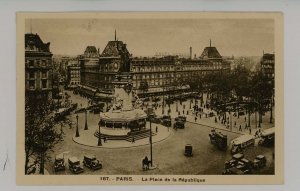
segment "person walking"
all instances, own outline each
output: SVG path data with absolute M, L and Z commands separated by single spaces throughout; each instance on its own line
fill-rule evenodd
M 242 131 L 242 126 L 240 124 L 239 129 L 239 131 Z
M 156 125 L 156 133 L 158 133 L 158 127 Z
M 251 127 L 249 127 L 249 133 L 251 136 Z

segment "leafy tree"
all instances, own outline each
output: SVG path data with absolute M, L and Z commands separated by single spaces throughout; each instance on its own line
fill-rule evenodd
M 36 159 L 36 162 L 40 162 L 40 173 L 43 174 L 44 172 L 44 161 L 47 156 L 47 152 L 56 144 L 59 139 L 60 134 L 57 133 L 54 127 L 54 123 L 53 116 L 51 116 L 52 107 L 52 103 L 48 100 L 44 98 L 30 97 L 26 97 L 25 104 L 25 174 L 27 174 L 30 167 L 29 164 L 30 159 Z

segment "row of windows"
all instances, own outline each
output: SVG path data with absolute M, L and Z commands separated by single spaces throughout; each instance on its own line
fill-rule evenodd
M 135 72 L 149 72 L 164 71 L 174 71 L 174 66 L 139 66 L 135 67 L 132 67 L 132 71 Z
M 37 84 L 37 80 L 27 80 L 27 84 L 29 89 L 31 90 L 35 90 L 37 87 L 38 89 Z M 41 79 L 39 84 L 40 86 L 38 87 L 44 89 L 48 88 L 48 80 L 46 79 Z
M 174 77 L 174 73 L 164 73 L 162 74 L 151 74 L 139 75 L 135 75 L 134 74 L 133 79 L 148 79 L 161 78 L 165 78 Z
M 43 79 L 47 79 L 48 77 L 48 72 L 46 71 L 29 71 L 27 74 L 27 78 L 32 79 L 37 79 L 35 78 L 39 77 Z
M 26 66 L 29 67 L 33 67 L 31 68 L 35 67 L 39 67 L 40 66 L 45 67 L 50 65 L 51 64 L 51 60 L 47 59 L 48 60 L 41 59 L 43 60 L 37 59 L 31 60 L 27 59 L 26 62 Z
M 145 81 L 147 82 L 149 86 L 158 86 L 169 85 L 173 83 L 175 81 L 172 79 L 167 81 L 163 80 L 149 80 Z M 138 88 L 139 86 L 140 88 L 141 83 L 140 81 L 136 81 L 136 83 L 133 83 L 133 86 Z

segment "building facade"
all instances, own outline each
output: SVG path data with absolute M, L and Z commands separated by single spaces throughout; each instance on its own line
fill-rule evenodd
M 131 72 L 133 75 L 133 85 L 138 94 L 155 93 L 173 91 L 180 89 L 188 89 L 189 87 L 183 83 L 194 79 L 201 75 L 203 76 L 210 73 L 215 72 L 230 72 L 230 63 L 225 61 L 219 53 L 216 47 L 210 47 L 205 48 L 203 52 L 199 58 L 192 58 L 192 56 L 189 58 L 180 58 L 176 56 L 168 56 L 160 58 L 146 58 L 148 57 L 140 58 L 133 58 L 131 62 Z
M 50 51 L 50 43 L 44 43 L 41 39 L 38 34 L 33 34 L 25 34 L 25 79 L 26 77 L 25 84 L 25 92 L 26 98 L 31 98 L 35 99 L 39 98 L 50 99 L 52 98 L 52 82 L 51 84 L 52 78 L 52 54 Z
M 71 60 L 68 62 L 67 71 L 67 87 L 70 88 L 76 88 L 79 84 L 80 86 L 80 79 L 81 81 L 80 74 L 80 66 L 78 60 L 79 59 L 74 59 L 76 60 Z
M 268 53 L 264 53 L 261 59 L 261 70 L 263 74 L 267 76 L 271 79 L 274 79 L 275 75 L 275 55 L 273 54 Z
M 210 46 L 205 48 L 200 57 L 183 58 L 176 56 L 152 57 L 134 57 L 129 53 L 125 44 L 115 38 L 114 42 L 110 40 L 101 54 L 97 51 L 96 47 L 90 46 L 87 47 L 83 55 L 80 56 L 81 78 L 81 88 L 92 92 L 87 94 L 104 98 L 112 96 L 114 89 L 113 82 L 118 71 L 126 71 L 132 75 L 133 90 L 140 95 L 149 94 L 153 94 L 184 89 L 189 89 L 189 87 L 182 82 L 195 78 L 200 75 L 205 75 L 214 72 L 230 72 L 230 63 L 224 60 L 216 48 Z

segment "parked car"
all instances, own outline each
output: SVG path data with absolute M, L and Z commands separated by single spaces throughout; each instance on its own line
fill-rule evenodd
M 260 168 L 266 166 L 266 159 L 264 155 L 258 155 L 254 160 L 254 165 L 253 163 L 254 168 Z
M 181 121 L 186 122 L 186 117 L 184 116 L 179 116 L 175 118 L 175 121 Z
M 70 171 L 74 173 L 74 174 L 78 174 L 83 172 L 84 171 L 82 167 L 80 166 L 80 162 L 77 157 L 72 157 L 68 159 L 69 167 Z
M 59 154 L 61 155 L 57 155 L 55 156 L 54 167 L 55 172 L 60 171 L 64 171 L 65 169 L 65 164 L 63 154 Z
M 184 129 L 185 127 L 185 123 L 182 121 L 176 121 L 173 126 L 174 129 Z
M 102 164 L 98 161 L 94 155 L 85 155 L 84 157 L 83 164 L 87 167 L 93 170 L 97 170 L 102 168 Z
M 161 124 L 165 126 L 170 127 L 171 125 L 171 116 L 164 115 L 161 120 Z
M 192 153 L 193 148 L 191 144 L 186 144 L 185 146 L 185 150 L 184 154 L 185 156 L 189 156 L 189 157 L 193 155 L 193 151 Z

